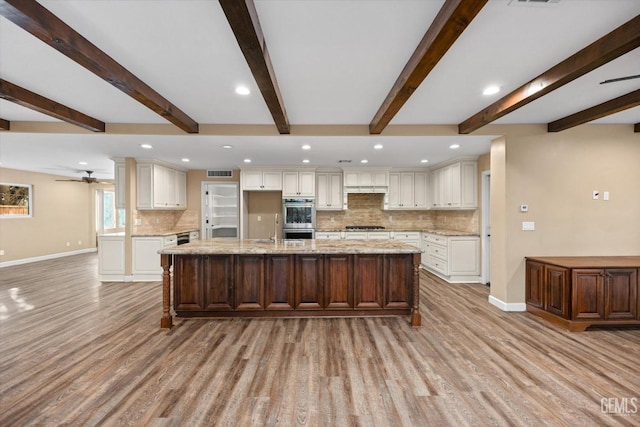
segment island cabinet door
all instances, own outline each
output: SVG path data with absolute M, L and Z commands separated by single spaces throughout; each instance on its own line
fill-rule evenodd
M 264 257 L 261 255 L 237 255 L 235 268 L 236 272 L 235 277 L 235 306 L 236 310 L 264 310 Z
M 177 311 L 198 311 L 204 309 L 202 286 L 203 281 L 202 270 L 202 264 L 203 258 L 199 255 L 186 255 L 184 256 L 178 256 L 174 257 L 174 309 Z
M 233 257 L 228 255 L 215 256 L 209 255 L 202 257 L 203 261 L 203 281 L 205 309 L 211 311 L 228 311 L 233 310 L 233 289 L 232 285 L 233 275 Z
M 607 269 L 605 272 L 605 318 L 612 320 L 633 320 L 637 319 L 638 311 L 638 299 L 637 295 L 638 289 L 638 273 L 637 269 Z
M 271 255 L 266 257 L 265 298 L 265 304 L 266 310 L 290 310 L 294 308 L 295 301 L 294 300 L 295 293 L 294 282 L 294 255 Z
M 355 266 L 354 270 L 355 280 L 355 309 L 365 309 L 382 308 L 383 304 L 383 255 L 374 254 L 372 255 L 355 255 Z
M 413 277 L 413 270 L 412 255 L 385 255 L 384 260 L 384 308 L 411 308 L 413 297 L 412 291 Z
M 526 277 L 525 281 L 526 289 L 526 303 L 539 308 L 544 309 L 545 292 L 544 269 L 544 264 L 537 262 L 526 260 Z
M 324 300 L 323 277 L 323 255 L 310 254 L 308 255 L 296 255 L 295 284 L 295 309 L 322 309 Z
M 546 265 L 544 271 L 545 278 L 543 294 L 545 295 L 545 305 L 544 309 L 549 312 L 568 319 L 570 315 L 570 297 L 569 270 L 565 268 L 551 265 Z
M 572 277 L 571 316 L 572 320 L 604 320 L 604 270 L 600 269 L 574 269 Z
M 325 271 L 324 275 L 325 279 L 325 287 L 324 292 L 326 309 L 353 309 L 354 305 L 353 257 L 353 255 L 344 255 L 325 255 L 324 265 Z

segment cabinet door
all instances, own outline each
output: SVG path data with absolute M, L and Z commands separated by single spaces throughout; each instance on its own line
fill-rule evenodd
M 549 265 L 545 265 L 545 289 L 542 291 L 545 296 L 545 309 L 549 312 L 567 319 L 569 318 L 569 299 L 570 295 L 569 276 L 569 270 L 565 268 Z
M 264 190 L 283 190 L 282 181 L 282 172 L 278 171 L 264 171 L 262 175 L 262 184 Z
M 330 198 L 330 187 L 329 180 L 330 174 L 326 173 L 317 173 L 316 176 L 316 209 L 319 210 L 329 208 L 331 203 Z
M 169 178 L 168 173 L 168 169 L 163 166 L 157 165 L 153 165 L 153 207 L 158 208 L 163 208 L 167 207 L 167 190 Z
M 356 186 L 360 185 L 359 182 L 359 173 L 357 172 L 344 172 L 344 185 L 347 186 Z
M 389 173 L 389 188 L 388 192 L 389 206 L 390 209 L 398 209 L 401 205 L 401 177 L 399 173 Z
M 401 255 L 384 255 L 384 306 L 386 308 L 411 308 L 413 297 L 412 292 L 413 274 L 412 255 Z
M 245 190 L 262 190 L 262 171 L 242 171 L 242 188 Z
M 414 175 L 411 171 L 406 173 L 401 173 L 400 176 L 401 183 L 400 186 L 400 204 L 401 208 L 408 209 L 414 208 Z
M 136 205 L 137 209 L 153 209 L 153 164 L 138 164 L 136 168 Z
M 448 197 L 447 203 L 448 207 L 455 208 L 461 208 L 461 167 L 460 163 L 456 163 L 447 167 L 448 171 L 448 181 L 447 186 L 449 199 Z
M 355 290 L 355 309 L 361 309 L 382 308 L 383 304 L 383 271 L 382 256 L 375 255 L 356 255 L 354 259 L 355 266 L 354 270 Z
M 163 271 L 160 262 L 160 256 L 157 252 L 163 248 L 163 237 L 134 237 L 132 240 L 132 273 L 135 275 L 141 275 L 152 274 L 161 275 Z
M 282 176 L 283 178 L 282 183 L 282 187 L 283 197 L 295 197 L 299 195 L 299 176 L 298 172 L 283 172 Z
M 526 263 L 526 275 L 525 279 L 526 295 L 526 303 L 542 309 L 544 309 L 545 289 L 544 264 L 527 260 Z
M 265 297 L 265 306 L 267 310 L 290 310 L 294 308 L 295 299 L 294 276 L 294 259 L 293 255 L 275 255 L 266 257 Z
M 204 291 L 204 306 L 206 310 L 229 311 L 233 310 L 233 256 L 227 255 L 213 256 L 215 255 L 202 256 L 203 263 L 202 284 Z
M 186 173 L 182 171 L 175 171 L 175 179 L 174 198 L 176 207 L 182 209 L 186 209 L 187 205 L 186 188 Z
M 192 256 L 182 256 L 174 257 L 174 303 L 174 310 L 197 311 L 204 309 L 202 286 L 203 281 L 202 274 L 202 257 L 197 254 Z
M 236 291 L 235 300 L 235 308 L 238 310 L 264 310 L 264 263 L 263 256 L 259 255 L 243 255 L 236 258 L 235 275 L 236 280 L 235 287 Z
M 605 273 L 605 318 L 612 320 L 633 320 L 637 319 L 638 309 L 637 301 L 638 283 L 638 273 L 636 269 L 608 269 Z
M 298 175 L 298 191 L 300 196 L 309 197 L 315 197 L 315 172 L 311 171 L 301 171 Z
M 415 172 L 414 175 L 414 192 L 413 196 L 414 206 L 415 209 L 429 209 L 428 194 L 428 174 L 421 172 Z
M 296 309 L 319 309 L 323 308 L 324 299 L 323 270 L 323 259 L 322 255 L 296 255 L 295 286 L 295 305 Z
M 342 209 L 343 190 L 342 181 L 342 175 L 339 173 L 333 173 L 329 175 L 329 188 L 328 207 L 338 209 Z
M 441 175 L 439 170 L 435 170 L 430 173 L 431 201 L 431 206 L 435 208 L 441 207 L 442 201 L 442 194 L 440 182 Z
M 603 284 L 604 270 L 600 269 L 574 269 L 572 275 L 571 316 L 572 320 L 599 320 L 604 319 L 604 288 Z
M 324 262 L 325 273 L 324 271 L 325 283 L 324 289 L 325 301 L 324 305 L 326 309 L 353 309 L 354 294 L 353 277 L 353 255 L 326 255 Z
M 477 162 L 473 162 L 462 162 L 460 172 L 461 176 L 460 181 L 461 192 L 460 201 L 460 208 L 473 209 L 478 208 L 478 191 Z
M 480 242 L 478 237 L 450 237 L 448 240 L 448 247 L 449 253 L 447 257 L 450 275 L 480 275 Z
M 388 185 L 387 172 L 374 172 L 372 175 L 371 180 L 372 178 L 372 184 L 377 187 L 384 187 Z

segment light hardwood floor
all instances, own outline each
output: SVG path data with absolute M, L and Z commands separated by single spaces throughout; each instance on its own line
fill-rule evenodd
M 0 426 L 118 425 L 148 426 L 272 426 L 276 425 L 347 426 L 541 425 L 566 426 L 640 425 L 640 329 L 602 329 L 578 333 L 566 332 L 530 314 L 502 312 L 487 303 L 488 289 L 483 285 L 448 284 L 424 272 L 421 276 L 422 327 L 412 329 L 407 318 L 175 320 L 177 325 L 169 332 L 160 329 L 161 283 L 101 283 L 97 281 L 97 255 L 89 254 L 1 269 L 0 274 Z M 602 398 L 609 404 L 627 402 L 627 415 L 602 412 Z

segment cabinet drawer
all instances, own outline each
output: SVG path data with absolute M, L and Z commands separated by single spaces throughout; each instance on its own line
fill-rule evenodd
M 434 244 L 430 244 L 428 250 L 428 256 L 431 257 L 437 258 L 443 261 L 447 261 L 448 260 L 447 253 L 447 249 L 445 246 Z
M 419 240 L 420 238 L 420 233 L 418 232 L 394 232 L 394 239 L 403 240 Z
M 341 238 L 340 232 L 316 232 L 315 235 L 315 239 L 322 240 L 328 240 L 326 239 L 335 240 L 340 240 Z
M 448 265 L 447 261 L 436 258 L 430 258 L 429 261 L 428 266 L 433 269 L 445 275 L 449 274 L 448 273 Z
M 427 234 L 425 239 L 429 242 L 438 244 L 442 245 L 446 245 L 447 241 L 447 237 L 445 236 L 436 235 L 432 234 Z
M 367 233 L 368 239 L 387 239 L 387 241 L 390 237 L 390 233 L 388 232 L 369 232 Z
M 175 235 L 170 235 L 172 236 L 168 236 L 164 237 L 163 242 L 163 247 L 167 248 L 165 247 L 173 246 L 177 245 L 177 236 Z

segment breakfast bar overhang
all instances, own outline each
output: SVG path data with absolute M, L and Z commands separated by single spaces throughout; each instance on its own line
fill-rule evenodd
M 420 250 L 411 245 L 397 242 L 369 240 L 356 240 L 342 241 L 296 240 L 290 241 L 210 239 L 159 250 L 163 272 L 163 311 L 160 328 L 173 327 L 172 309 L 178 317 L 315 317 L 410 316 L 411 326 L 420 326 L 421 320 L 419 309 L 419 280 Z M 171 299 L 171 285 L 173 281 L 173 306 Z

